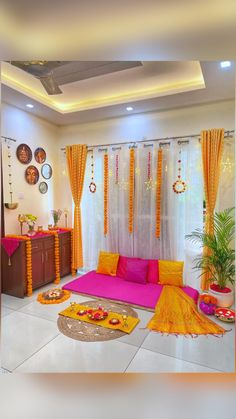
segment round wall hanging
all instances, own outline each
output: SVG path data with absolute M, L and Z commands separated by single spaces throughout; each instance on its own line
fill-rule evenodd
M 46 158 L 46 153 L 44 149 L 39 147 L 39 148 L 36 149 L 34 153 L 35 159 L 39 164 L 41 164 L 45 162 Z
M 48 164 L 44 164 L 41 169 L 41 173 L 44 178 L 46 179 L 50 179 L 52 175 L 52 167 Z
M 35 166 L 31 165 L 32 166 L 28 166 L 25 172 L 25 177 L 28 184 L 33 185 L 37 183 L 39 179 L 39 172 L 37 168 Z
M 32 159 L 32 152 L 30 148 L 27 144 L 20 144 L 17 148 L 16 153 L 18 160 L 23 164 L 29 164 Z
M 41 182 L 39 185 L 39 189 L 40 193 L 45 194 L 47 192 L 48 188 L 48 186 L 46 182 Z

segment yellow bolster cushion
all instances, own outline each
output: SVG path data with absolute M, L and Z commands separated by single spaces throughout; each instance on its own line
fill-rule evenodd
M 183 287 L 183 270 L 184 262 L 180 261 L 159 260 L 159 283 L 163 285 L 172 285 L 176 286 Z
M 115 276 L 116 274 L 119 258 L 119 254 L 101 251 L 99 255 L 98 265 L 97 268 L 96 273 L 104 274 L 112 276 Z

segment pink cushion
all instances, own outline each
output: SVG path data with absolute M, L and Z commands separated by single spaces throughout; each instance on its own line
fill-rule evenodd
M 141 260 L 131 260 L 131 259 L 127 261 L 126 268 L 126 273 L 124 278 L 125 280 L 142 284 L 146 284 L 148 266 L 148 262 L 149 261 L 140 259 Z
M 159 281 L 159 273 L 158 264 L 158 260 L 148 260 L 148 269 L 147 282 L 157 284 Z
M 119 278 L 124 278 L 126 274 L 126 269 L 128 259 L 129 260 L 131 260 L 135 261 L 140 260 L 139 258 L 134 258 L 123 256 L 120 255 L 118 265 L 116 276 L 121 277 Z

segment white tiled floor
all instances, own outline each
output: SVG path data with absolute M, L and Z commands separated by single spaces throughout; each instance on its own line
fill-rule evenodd
M 200 336 L 196 339 L 171 336 L 163 336 L 145 329 L 146 324 L 153 314 L 143 310 L 136 310 L 140 319 L 140 323 L 132 333 L 117 340 L 102 342 L 82 342 L 71 339 L 61 334 L 58 329 L 56 323 L 59 311 L 68 306 L 70 301 L 83 302 L 91 298 L 72 294 L 71 299 L 59 305 L 42 305 L 36 301 L 38 293 L 52 287 L 52 283 L 42 289 L 35 291 L 32 297 L 20 299 L 2 294 L 2 372 L 126 372 L 230 372 L 234 371 L 234 327 L 222 338 Z M 70 276 L 63 279 L 62 284 L 72 280 Z M 226 325 L 227 330 L 232 326 Z

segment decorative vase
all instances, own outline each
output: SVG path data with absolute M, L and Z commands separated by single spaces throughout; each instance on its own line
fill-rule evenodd
M 225 308 L 229 307 L 233 304 L 234 300 L 234 295 L 233 290 L 229 289 L 229 292 L 223 292 L 217 291 L 211 288 L 211 285 L 210 285 L 208 293 L 217 299 L 217 306 L 220 307 L 225 307 Z
M 36 233 L 35 229 L 34 231 L 34 226 L 29 225 L 29 229 L 27 233 L 27 235 L 31 237 L 35 235 Z

